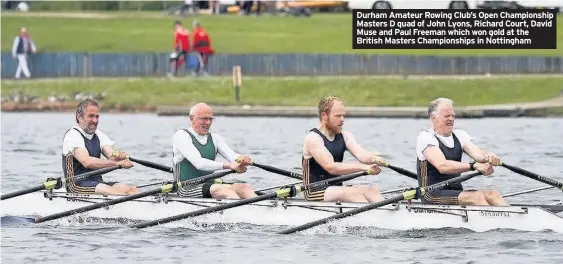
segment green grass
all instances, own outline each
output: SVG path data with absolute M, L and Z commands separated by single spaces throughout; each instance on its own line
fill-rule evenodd
M 214 49 L 220 53 L 320 53 L 343 54 L 347 53 L 412 55 L 501 56 L 515 55 L 563 56 L 563 16 L 559 16 L 557 28 L 558 49 L 548 50 L 524 50 L 520 49 L 488 50 L 463 49 L 453 50 L 442 49 L 430 50 L 352 50 L 352 19 L 350 14 L 315 14 L 310 18 L 264 16 L 260 17 L 223 16 L 202 16 L 198 18 L 211 36 Z M 101 13 L 111 18 L 96 18 L 40 17 L 36 14 L 2 13 L 2 51 L 10 50 L 14 36 L 18 33 L 21 26 L 27 26 L 40 51 L 48 52 L 166 52 L 172 49 L 172 24 L 176 17 L 150 12 L 114 13 Z M 191 27 L 192 18 L 181 19 L 187 26 Z
M 468 78 L 464 79 L 448 78 L 414 78 L 410 79 L 371 77 L 296 77 L 280 78 L 244 77 L 240 104 L 263 105 L 309 106 L 315 106 L 319 98 L 329 95 L 341 96 L 349 106 L 425 106 L 429 101 L 438 97 L 449 97 L 456 101 L 456 105 L 461 106 L 495 104 L 538 101 L 556 97 L 562 89 L 563 77 L 546 76 L 524 77 L 513 77 Z M 161 78 L 103 79 L 61 79 L 14 81 L 2 81 L 2 96 L 19 91 L 44 98 L 52 94 L 59 95 L 69 95 L 74 91 L 97 93 L 104 91 L 108 92 L 108 97 L 104 102 L 108 104 L 141 105 L 149 106 L 166 105 L 187 105 L 201 101 L 213 104 L 237 104 L 231 78 L 211 77 L 209 78 L 182 78 L 171 80 Z

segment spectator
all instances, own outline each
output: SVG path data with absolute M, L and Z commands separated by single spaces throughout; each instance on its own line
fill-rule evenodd
M 184 16 L 186 16 L 187 12 L 191 9 L 193 14 L 196 15 L 199 13 L 199 8 L 198 3 L 199 1 L 188 0 L 184 0 L 183 3 L 183 4 L 178 7 L 176 7 L 170 11 L 170 14 L 174 14 Z
M 188 53 L 190 50 L 189 36 L 189 32 L 183 25 L 180 21 L 175 21 L 174 26 L 174 46 L 175 56 L 171 57 L 173 70 L 172 76 L 176 76 L 178 68 L 187 60 Z
M 28 67 L 27 60 L 28 55 L 36 52 L 36 47 L 33 41 L 29 35 L 26 28 L 22 27 L 19 35 L 15 37 L 12 48 L 12 55 L 15 60 L 16 58 L 18 62 L 18 66 L 15 74 L 15 78 L 18 79 L 20 78 L 22 71 L 26 78 L 30 78 L 31 74 Z
M 208 34 L 204 28 L 200 25 L 199 21 L 195 20 L 192 24 L 194 29 L 193 36 L 194 36 L 193 43 L 194 51 L 196 51 L 196 55 L 198 58 L 198 63 L 195 72 L 198 73 L 201 71 L 204 75 L 208 75 L 207 67 L 209 58 L 214 52 L 211 46 L 211 42 Z

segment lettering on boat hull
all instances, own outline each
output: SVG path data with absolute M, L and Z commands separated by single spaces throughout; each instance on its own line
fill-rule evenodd
M 498 211 L 481 211 L 478 213 L 482 216 L 493 217 L 500 217 L 504 218 L 511 217 L 511 216 L 510 212 Z

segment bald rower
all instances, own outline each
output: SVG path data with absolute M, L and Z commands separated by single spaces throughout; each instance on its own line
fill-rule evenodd
M 190 109 L 189 116 L 192 126 L 187 129 L 180 129 L 174 134 L 173 141 L 173 172 L 175 181 L 184 181 L 192 179 L 212 173 L 217 170 L 226 169 L 231 169 L 241 173 L 246 171 L 246 166 L 250 165 L 251 161 L 250 157 L 236 153 L 229 147 L 224 138 L 216 133 L 211 133 L 210 129 L 214 119 L 212 110 L 210 106 L 204 103 L 198 103 Z M 249 184 L 243 183 L 226 184 L 210 181 L 197 186 L 185 186 L 178 191 L 178 195 L 182 197 L 203 198 L 211 198 L 222 199 L 226 198 L 237 199 L 243 199 L 256 196 L 255 192 Z M 216 161 L 217 153 L 222 156 L 229 162 L 222 162 Z M 240 164 L 237 159 L 241 160 Z

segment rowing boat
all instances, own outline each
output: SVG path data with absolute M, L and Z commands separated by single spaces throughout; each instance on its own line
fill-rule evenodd
M 510 229 L 526 231 L 537 231 L 548 230 L 563 233 L 563 202 L 547 205 L 520 204 L 507 207 L 481 206 L 430 205 L 412 201 L 404 201 L 379 208 L 341 220 L 338 225 L 364 227 L 375 227 L 384 229 L 399 230 L 449 228 L 463 228 L 479 232 L 500 229 Z M 259 225 L 299 225 L 317 219 L 319 219 L 366 205 L 361 203 L 312 202 L 297 198 L 261 201 L 212 214 L 204 215 L 174 223 L 166 224 L 166 226 L 183 225 L 190 221 L 211 223 L 245 223 Z M 105 219 L 127 219 L 148 221 L 231 202 L 232 200 L 225 199 L 185 198 L 170 194 L 162 194 L 138 199 L 69 217 L 64 220 L 91 217 Z M 117 198 L 121 196 L 107 196 L 92 194 L 79 194 L 60 191 L 42 191 L 2 201 L 2 215 L 23 216 L 39 215 L 43 216 Z

